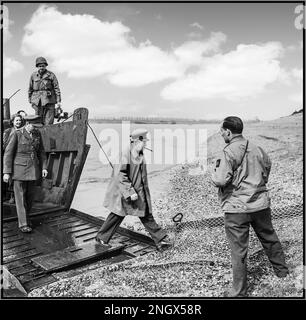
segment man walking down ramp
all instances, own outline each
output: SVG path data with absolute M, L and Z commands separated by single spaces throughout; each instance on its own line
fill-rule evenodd
M 105 195 L 104 206 L 111 211 L 106 220 L 97 234 L 96 241 L 101 244 L 107 244 L 120 225 L 126 215 L 138 216 L 148 232 L 149 232 L 158 250 L 171 245 L 171 241 L 164 230 L 156 223 L 152 213 L 151 198 L 148 184 L 146 164 L 143 152 L 147 139 L 147 130 L 137 129 L 132 132 L 130 139 L 130 144 L 123 153 L 121 162 L 114 172 L 114 174 L 108 187 Z
M 222 155 L 216 161 L 212 176 L 212 180 L 215 186 L 219 188 L 219 197 L 222 209 L 225 214 L 225 228 L 226 234 L 231 250 L 233 277 L 232 289 L 228 296 L 237 297 L 243 297 L 247 296 L 247 256 L 249 236 L 249 226 L 252 226 L 262 245 L 273 267 L 275 274 L 279 277 L 286 277 L 289 273 L 285 260 L 284 254 L 279 240 L 271 222 L 270 200 L 266 186 L 271 168 L 271 160 L 263 149 L 246 140 L 242 135 L 243 127 L 242 119 L 232 116 L 224 119 L 220 129 L 220 133 L 227 145 L 223 150 Z

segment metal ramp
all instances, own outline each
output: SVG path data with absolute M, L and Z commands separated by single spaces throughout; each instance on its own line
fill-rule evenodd
M 110 243 L 111 247 L 101 245 L 96 243 L 94 239 L 96 234 L 104 220 L 91 216 L 73 209 L 68 212 L 60 209 L 56 211 L 44 214 L 37 212 L 31 216 L 31 220 L 33 227 L 32 233 L 26 234 L 19 231 L 16 219 L 7 221 L 3 224 L 2 229 L 3 250 L 2 263 L 7 267 L 8 271 L 16 277 L 24 288 L 28 292 L 35 288 L 57 281 L 53 273 L 61 270 L 74 269 L 81 265 L 88 264 L 101 259 L 108 263 L 112 263 L 129 259 L 155 251 L 155 247 L 152 239 L 140 233 L 131 231 L 124 228 L 119 228 L 118 232 L 114 235 Z
M 31 261 L 36 265 L 40 267 L 48 273 L 63 270 L 69 267 L 74 267 L 80 265 L 85 262 L 88 263 L 97 259 L 103 259 L 115 255 L 121 251 L 126 246 L 122 245 L 118 245 L 110 247 L 98 244 L 92 243 L 88 243 L 86 244 L 69 247 L 62 250 L 56 251 L 52 253 L 32 258 Z

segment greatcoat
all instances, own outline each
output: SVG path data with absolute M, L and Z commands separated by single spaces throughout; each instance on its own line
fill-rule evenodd
M 147 174 L 147 170 L 144 155 L 135 154 L 130 146 L 123 151 L 120 164 L 115 166 L 112 173 L 112 177 L 107 189 L 104 201 L 104 206 L 112 212 L 120 216 L 133 215 L 133 216 L 144 217 L 146 214 L 146 207 L 148 207 L 148 212 L 152 213 L 151 198 L 148 183 Z M 131 201 L 129 197 L 136 193 L 139 198 L 135 201 Z

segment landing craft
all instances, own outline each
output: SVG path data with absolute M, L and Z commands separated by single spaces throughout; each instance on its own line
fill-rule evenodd
M 54 274 L 59 271 L 70 269 L 76 269 L 80 266 L 102 260 L 107 264 L 114 263 L 149 253 L 155 250 L 155 245 L 151 238 L 139 233 L 121 227 L 111 240 L 111 247 L 95 243 L 95 236 L 104 220 L 79 211 L 71 206 L 82 172 L 91 145 L 86 144 L 88 119 L 88 108 L 77 108 L 66 122 L 65 115 L 63 121 L 50 125 L 46 125 L 39 128 L 48 161 L 48 176 L 36 183 L 36 196 L 33 208 L 30 214 L 33 230 L 30 234 L 26 234 L 19 231 L 15 204 L 9 201 L 11 191 L 6 188 L 2 189 L 2 209 L 1 213 L 2 227 L 2 261 L 9 279 L 14 279 L 14 281 L 3 281 L 7 284 L 2 293 L 3 297 L 13 297 L 22 291 L 27 293 L 35 288 L 57 281 Z M 3 131 L 9 126 L 10 112 L 10 99 L 3 99 Z M 26 291 L 18 290 L 19 284 Z M 17 287 L 15 281 L 19 282 Z

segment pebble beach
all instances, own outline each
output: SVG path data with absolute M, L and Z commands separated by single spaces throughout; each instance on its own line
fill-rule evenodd
M 179 212 L 183 214 L 183 221 L 199 221 L 211 217 L 222 217 L 216 189 L 210 181 L 210 171 L 217 156 L 224 146 L 223 138 L 215 134 L 208 140 L 208 170 L 204 173 L 197 163 L 177 166 L 149 176 L 149 183 L 152 199 L 153 213 L 158 223 L 169 231 L 169 235 L 175 241 L 172 249 L 143 256 L 115 265 L 106 265 L 101 261 L 72 272 L 63 272 L 56 275 L 58 281 L 47 286 L 36 289 L 29 293 L 29 297 L 178 297 L 182 296 L 195 297 L 221 297 L 231 282 L 230 254 L 223 227 L 211 228 L 184 229 L 178 234 L 175 230 L 172 217 Z M 298 297 L 303 295 L 303 225 L 302 216 L 294 216 L 294 208 L 303 204 L 303 115 L 299 114 L 270 121 L 247 124 L 243 135 L 265 149 L 271 158 L 272 168 L 268 186 L 272 202 L 272 209 L 284 212 L 283 217 L 274 221 L 274 226 L 283 245 L 286 257 L 291 273 L 287 278 L 281 280 L 275 277 L 272 269 L 256 237 L 251 231 L 250 236 L 249 265 L 249 295 L 257 297 Z M 136 231 L 146 233 L 141 223 L 134 217 L 124 221 L 123 225 Z

